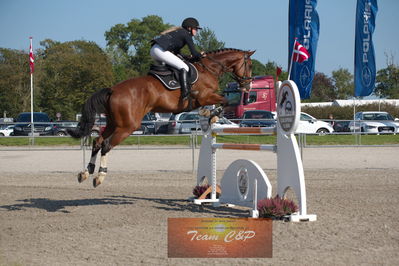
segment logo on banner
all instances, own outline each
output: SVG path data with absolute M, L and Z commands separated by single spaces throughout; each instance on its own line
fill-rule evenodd
M 368 66 L 364 66 L 362 72 L 362 82 L 364 86 L 369 87 L 371 85 L 372 79 L 372 74 L 370 68 Z
M 311 75 L 309 68 L 307 65 L 303 65 L 302 67 L 301 65 L 300 75 L 299 75 L 301 86 L 302 88 L 306 88 L 308 85 L 310 81 Z

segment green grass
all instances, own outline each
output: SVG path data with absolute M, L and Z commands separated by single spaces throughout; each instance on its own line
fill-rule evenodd
M 306 135 L 306 145 L 399 145 L 399 135 L 363 135 L 359 136 L 349 135 Z M 190 145 L 191 141 L 190 135 L 182 135 L 178 136 L 131 136 L 123 141 L 122 145 L 154 145 L 158 146 L 167 145 Z M 238 135 L 240 136 L 228 135 L 218 136 L 217 141 L 221 143 L 251 143 L 274 144 L 276 143 L 276 136 Z M 80 140 L 77 140 L 70 137 L 40 137 L 34 139 L 34 146 L 73 146 L 80 145 Z M 0 137 L 0 146 L 28 146 L 30 142 L 30 137 Z M 197 136 L 197 140 L 196 143 L 201 143 L 201 136 Z

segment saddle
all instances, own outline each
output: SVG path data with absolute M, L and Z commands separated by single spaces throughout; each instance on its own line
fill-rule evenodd
M 161 81 L 167 89 L 171 90 L 175 90 L 180 88 L 179 74 L 179 70 L 176 69 L 170 66 L 163 64 L 152 64 L 148 73 Z M 192 63 L 185 61 L 185 62 L 189 67 L 189 71 L 187 77 L 188 81 L 190 84 L 194 84 L 198 79 L 198 72 L 194 65 Z

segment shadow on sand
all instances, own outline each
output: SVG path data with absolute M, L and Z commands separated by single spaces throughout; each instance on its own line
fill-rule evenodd
M 63 200 L 58 200 L 46 198 L 34 198 L 19 200 L 17 204 L 7 205 L 0 206 L 0 209 L 4 209 L 10 211 L 18 211 L 31 208 L 44 210 L 48 212 L 61 212 L 68 213 L 72 212 L 66 208 L 71 207 L 109 205 L 131 205 L 141 201 L 147 201 L 153 203 L 149 208 L 163 210 L 169 212 L 180 212 L 203 213 L 212 214 L 216 217 L 248 217 L 248 211 L 240 209 L 229 208 L 224 206 L 218 207 L 214 207 L 211 205 L 196 205 L 186 199 L 174 199 L 154 198 L 130 196 L 121 195 L 119 196 L 112 196 L 101 198 L 85 199 Z

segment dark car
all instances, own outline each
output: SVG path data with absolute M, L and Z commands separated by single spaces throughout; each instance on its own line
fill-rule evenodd
M 65 136 L 69 135 L 67 132 L 68 129 L 72 129 L 73 130 L 77 128 L 78 122 L 79 121 L 58 121 L 54 123 L 55 125 L 55 135 L 60 136 Z
M 141 128 L 143 132 L 143 134 L 156 134 L 158 130 L 157 118 L 156 117 L 154 113 L 150 112 L 143 117 L 141 125 Z
M 141 134 L 145 135 L 152 134 L 157 134 L 158 132 L 159 125 L 157 123 L 157 119 L 154 113 L 150 112 L 144 116 L 142 120 L 140 129 L 137 130 L 133 132 L 134 135 Z
M 245 111 L 243 115 L 243 118 L 240 124 L 240 127 L 275 127 L 276 125 L 276 121 L 272 112 L 268 111 L 258 110 L 255 110 L 251 111 Z
M 335 120 L 333 126 L 335 132 L 350 132 L 350 130 L 349 125 L 351 121 L 339 120 Z
M 42 136 L 49 136 L 54 135 L 56 129 L 54 123 L 52 123 L 49 117 L 46 113 L 40 112 L 33 112 L 34 131 L 34 135 L 35 134 Z M 13 136 L 26 136 L 31 135 L 32 130 L 31 119 L 31 112 L 25 112 L 19 114 L 16 120 L 16 123 L 14 127 Z

